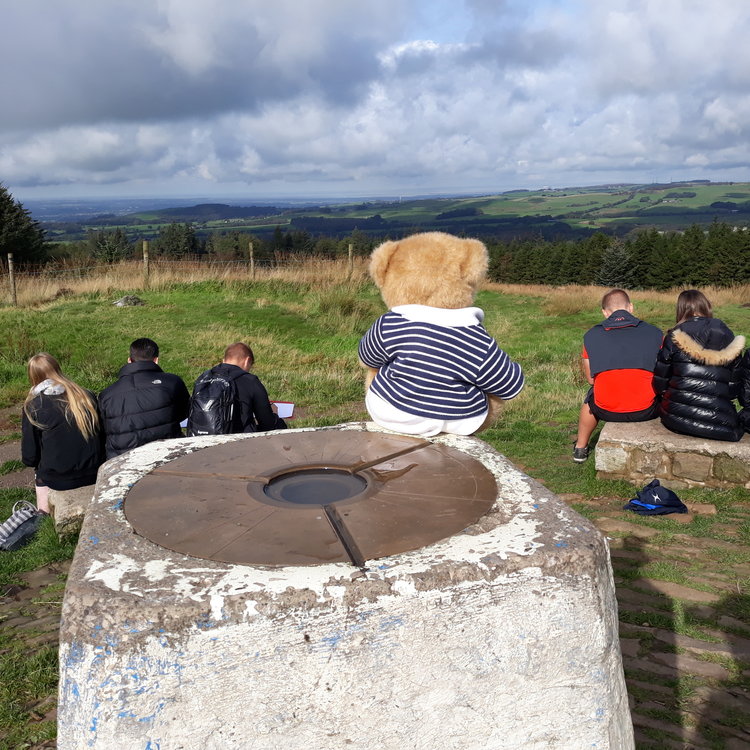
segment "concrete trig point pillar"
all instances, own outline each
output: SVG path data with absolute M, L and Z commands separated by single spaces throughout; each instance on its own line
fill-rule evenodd
M 633 748 L 633 738 L 618 641 L 616 605 L 607 545 L 595 528 L 479 439 L 446 436 L 424 440 L 387 433 L 368 423 L 266 434 L 183 439 L 150 444 L 109 462 L 101 471 L 94 502 L 84 523 L 64 600 L 60 653 L 59 748 L 263 748 L 274 749 L 513 748 Z M 300 487 L 317 471 L 328 499 L 310 501 Z

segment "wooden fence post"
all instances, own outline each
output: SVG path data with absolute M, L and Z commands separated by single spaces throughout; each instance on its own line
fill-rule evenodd
M 7 257 L 8 259 L 8 266 L 9 280 L 11 299 L 11 304 L 16 307 L 17 304 L 17 298 L 15 280 L 14 272 L 13 255 L 12 253 L 8 253 Z
M 353 244 L 349 242 L 348 249 L 348 277 L 350 281 L 353 276 L 354 265 L 353 264 Z
M 149 244 L 148 240 L 143 240 L 142 244 L 143 252 L 143 264 L 144 284 L 144 288 L 149 288 L 149 276 L 150 272 L 149 263 Z
M 251 280 L 255 281 L 255 271 L 254 252 L 254 248 L 253 243 L 251 240 L 249 243 L 249 254 L 250 270 L 250 274 Z

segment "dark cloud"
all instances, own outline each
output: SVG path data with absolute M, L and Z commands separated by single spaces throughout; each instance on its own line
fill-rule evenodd
M 156 2 L 73 0 L 1 2 L 0 43 L 7 69 L 0 81 L 0 178 L 8 185 L 120 185 L 132 192 L 146 185 L 190 185 L 193 190 L 219 191 L 224 183 L 263 190 L 337 185 L 369 195 L 375 189 L 403 193 L 465 188 L 500 189 L 601 180 L 654 178 L 650 170 L 691 171 L 691 176 L 735 179 L 750 162 L 750 21 L 745 0 L 723 0 L 719 14 L 712 4 L 638 0 L 536 0 L 532 3 L 491 0 L 274 0 L 221 0 L 160 0 Z
M 4 9 L 0 43 L 5 59 L 12 61 L 12 74 L 0 77 L 0 99 L 15 104 L 2 110 L 0 129 L 43 128 L 85 123 L 180 120 L 189 117 L 207 117 L 229 111 L 255 111 L 269 102 L 287 100 L 311 91 L 333 104 L 353 103 L 379 69 L 376 57 L 389 27 L 351 24 L 342 29 L 334 12 L 340 3 L 308 2 L 308 8 L 317 6 L 324 34 L 298 29 L 286 36 L 285 30 L 294 29 L 294 19 L 278 11 L 278 25 L 260 29 L 256 15 L 267 3 L 228 2 L 214 8 L 210 28 L 189 26 L 204 21 L 197 12 L 181 22 L 151 3 L 73 1 L 48 3 L 40 15 L 38 3 L 15 3 Z M 275 6 L 293 12 L 295 6 L 287 1 Z M 183 0 L 186 8 L 198 4 Z M 363 13 L 365 21 L 373 14 Z

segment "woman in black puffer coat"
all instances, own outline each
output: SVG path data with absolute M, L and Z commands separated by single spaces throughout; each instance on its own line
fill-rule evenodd
M 38 510 L 49 514 L 49 489 L 67 490 L 94 484 L 97 478 L 97 471 L 104 458 L 103 445 L 94 395 L 64 376 L 56 359 L 47 353 L 38 353 L 28 361 L 28 374 L 31 386 L 23 407 L 21 453 L 23 463 L 36 469 L 36 493 Z
M 667 333 L 657 358 L 653 382 L 654 391 L 661 396 L 660 413 L 662 424 L 671 431 L 703 438 L 738 442 L 744 433 L 732 400 L 738 397 L 741 377 L 740 364 L 745 337 L 735 335 L 721 320 L 713 317 L 710 301 L 698 290 L 687 290 L 680 293 L 677 304 L 677 325 Z

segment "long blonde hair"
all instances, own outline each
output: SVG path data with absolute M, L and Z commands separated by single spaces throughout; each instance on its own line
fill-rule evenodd
M 33 389 L 38 385 L 48 379 L 64 387 L 65 393 L 60 396 L 65 402 L 65 418 L 72 424 L 70 416 L 86 441 L 98 432 L 99 424 L 99 419 L 95 403 L 88 392 L 63 375 L 58 361 L 50 354 L 43 352 L 30 357 L 27 367 L 31 388 L 25 400 L 23 409 L 27 417 L 35 425 L 44 429 L 35 419 L 31 412 L 30 404 L 37 396 Z

